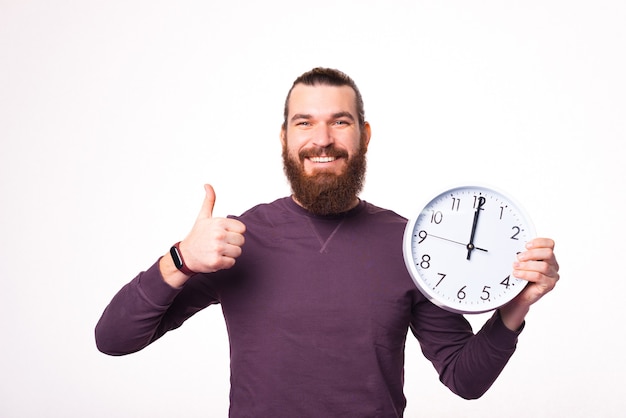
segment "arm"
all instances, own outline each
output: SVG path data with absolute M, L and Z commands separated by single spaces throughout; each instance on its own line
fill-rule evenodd
M 176 268 L 168 252 L 148 270 L 140 274 L 117 293 L 105 310 L 96 327 L 96 343 L 100 351 L 113 355 L 127 354 L 140 350 L 170 330 L 176 328 L 192 315 L 212 303 L 217 303 L 217 299 L 204 274 L 185 275 Z M 206 195 L 199 215 L 190 233 L 179 245 L 187 268 L 199 273 L 211 273 L 232 267 L 240 254 L 244 239 L 245 226 L 239 220 L 211 217 L 216 195 L 211 186 L 205 185 Z
M 179 317 L 172 312 L 168 314 L 168 310 L 182 289 L 174 289 L 164 281 L 159 271 L 157 262 L 151 268 L 141 273 L 121 289 L 113 298 L 104 311 L 95 328 L 96 345 L 101 352 L 112 355 L 121 355 L 139 351 L 157 339 L 169 330 L 178 327 L 187 317 Z
M 418 340 L 425 357 L 430 360 L 437 371 L 440 379 L 452 392 L 465 399 L 476 399 L 483 395 L 495 381 L 516 349 L 517 338 L 521 330 L 511 331 L 504 325 L 497 311 L 474 336 L 471 326 L 462 315 L 446 311 L 428 302 L 424 302 L 415 307 L 411 329 Z
M 411 328 L 419 340 L 425 355 L 433 364 L 439 373 L 441 381 L 455 393 L 466 399 L 474 399 L 483 395 L 498 377 L 515 350 L 518 336 L 522 331 L 525 317 L 531 305 L 553 289 L 559 278 L 558 271 L 559 267 L 553 252 L 554 240 L 539 238 L 530 242 L 527 246 L 528 250 L 518 256 L 518 260 L 514 265 L 514 275 L 530 282 L 516 298 L 500 309 L 487 321 L 478 333 L 474 335 L 469 324 L 462 315 L 449 313 L 431 304 L 418 305 Z

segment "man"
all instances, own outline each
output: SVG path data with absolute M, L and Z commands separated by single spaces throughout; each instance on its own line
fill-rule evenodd
M 205 186 L 206 196 L 199 215 L 187 237 L 119 291 L 110 303 L 95 329 L 98 349 L 111 355 L 122 355 L 142 349 L 208 305 L 221 303 L 228 330 L 231 349 L 231 417 L 278 417 L 402 417 L 406 404 L 403 389 L 404 348 L 408 329 L 417 337 L 424 354 L 439 372 L 441 381 L 463 398 L 478 398 L 491 386 L 514 351 L 528 308 L 553 288 L 559 277 L 551 239 L 534 239 L 513 267 L 515 276 L 531 282 L 519 296 L 492 316 L 475 336 L 464 317 L 435 307 L 417 290 L 404 266 L 401 247 L 406 218 L 358 199 L 365 173 L 365 157 L 371 134 L 370 125 L 365 121 L 362 98 L 352 79 L 337 70 L 317 68 L 297 78 L 286 99 L 281 138 L 285 171 L 294 195 L 254 207 L 239 217 L 215 218 L 211 215 L 216 195 L 210 185 Z

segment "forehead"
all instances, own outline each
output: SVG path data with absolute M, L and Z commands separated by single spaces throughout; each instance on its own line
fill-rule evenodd
M 289 108 L 289 118 L 293 115 L 298 114 L 319 115 L 332 114 L 340 112 L 350 112 L 356 120 L 357 116 L 356 103 L 356 95 L 354 91 L 350 86 L 312 85 L 297 84 L 292 90 L 290 95 L 288 104 Z

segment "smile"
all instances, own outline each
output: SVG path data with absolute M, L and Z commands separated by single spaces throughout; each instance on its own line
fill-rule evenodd
M 310 157 L 309 160 L 315 163 L 327 163 L 332 162 L 336 160 L 336 157 L 322 156 L 320 157 Z

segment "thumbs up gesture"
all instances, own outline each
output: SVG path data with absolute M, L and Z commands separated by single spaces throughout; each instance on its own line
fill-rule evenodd
M 241 255 L 244 242 L 245 225 L 240 220 L 217 217 L 213 217 L 213 210 L 216 198 L 213 186 L 205 184 L 205 197 L 199 214 L 190 232 L 185 239 L 181 242 L 179 247 L 186 266 L 192 271 L 200 273 L 209 273 L 230 268 L 235 264 L 236 258 Z M 164 280 L 175 287 L 183 284 L 188 278 L 175 268 L 170 258 L 167 254 L 162 260 L 160 267 Z
M 241 247 L 244 243 L 245 224 L 235 219 L 213 217 L 212 213 L 216 198 L 214 188 L 207 183 L 204 187 L 206 194 L 198 217 L 190 233 L 181 244 L 181 250 L 186 263 L 192 271 L 208 273 L 232 267 L 235 263 L 235 259 L 242 253 Z

